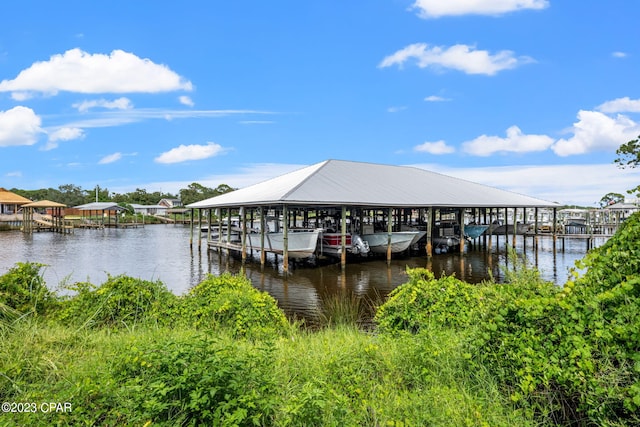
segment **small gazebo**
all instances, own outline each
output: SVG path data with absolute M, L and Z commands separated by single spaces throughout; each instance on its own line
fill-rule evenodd
M 67 205 L 60 203 L 42 199 L 41 201 L 33 202 L 22 205 L 23 221 L 23 231 L 26 233 L 32 233 L 35 229 L 40 230 L 45 229 L 61 233 L 73 231 L 73 226 L 66 226 L 64 219 L 64 209 Z M 43 215 L 36 212 L 37 209 L 46 209 L 47 213 Z

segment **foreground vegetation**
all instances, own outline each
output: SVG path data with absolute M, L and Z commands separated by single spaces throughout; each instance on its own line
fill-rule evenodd
M 0 401 L 17 403 L 0 415 L 0 425 L 70 425 L 387 426 L 640 425 L 640 216 L 635 215 L 603 246 L 589 253 L 576 269 L 572 280 L 561 289 L 540 279 L 536 271 L 519 266 L 508 273 L 507 283 L 471 285 L 450 277 L 435 278 L 428 270 L 408 270 L 407 283 L 397 288 L 376 310 L 374 331 L 357 328 L 362 302 L 350 297 L 328 302 L 323 328 L 310 329 L 287 319 L 270 296 L 253 288 L 246 278 L 228 275 L 208 278 L 184 296 L 174 296 L 163 284 L 122 276 L 109 277 L 104 284 L 73 283 L 54 293 L 43 284 L 40 264 L 18 264 L 0 279 Z

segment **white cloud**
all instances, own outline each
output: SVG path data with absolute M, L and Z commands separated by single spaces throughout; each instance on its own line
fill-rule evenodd
M 633 100 L 628 97 L 624 97 L 605 102 L 597 107 L 596 108 L 597 110 L 606 113 L 633 112 L 640 112 L 640 99 Z
M 640 125 L 624 115 L 618 115 L 615 117 L 610 117 L 600 112 L 580 110 L 578 114 L 578 122 L 574 123 L 572 130 L 573 136 L 568 139 L 560 139 L 552 146 L 552 150 L 559 156 L 566 156 L 585 153 L 600 150 L 609 150 L 614 151 L 622 144 L 636 137 L 640 132 Z
M 434 142 L 425 142 L 419 145 L 414 147 L 414 151 L 423 152 L 436 155 L 449 154 L 455 152 L 455 148 L 446 144 L 446 141 L 441 140 Z
M 422 18 L 438 18 L 444 16 L 457 16 L 470 14 L 483 15 L 501 15 L 510 12 L 526 9 L 543 9 L 549 6 L 548 0 L 416 0 L 411 9 L 418 9 L 418 15 Z
M 179 102 L 184 105 L 192 107 L 195 105 L 193 101 L 189 96 L 183 95 L 179 97 Z
M 7 177 L 22 177 L 23 175 L 21 171 L 14 171 L 12 172 L 8 172 L 4 175 Z
M 192 160 L 200 160 L 212 157 L 218 155 L 223 151 L 223 147 L 220 145 L 209 141 L 206 145 L 181 145 L 168 151 L 163 153 L 154 160 L 158 163 L 163 163 L 167 164 L 172 163 L 177 163 Z
M 83 130 L 79 128 L 71 127 L 62 127 L 64 128 L 59 128 L 54 131 L 49 133 L 49 138 L 46 145 L 42 148 L 44 151 L 48 151 L 54 149 L 58 147 L 58 141 L 67 141 L 82 138 L 86 135 Z
M 431 95 L 424 98 L 424 101 L 431 102 L 439 102 L 450 101 L 450 99 L 435 95 Z
M 469 74 L 475 74 L 494 75 L 501 71 L 514 68 L 522 64 L 533 62 L 533 58 L 525 57 L 515 57 L 513 52 L 504 50 L 492 55 L 487 50 L 477 50 L 472 46 L 460 44 L 449 47 L 436 46 L 432 47 L 424 43 L 414 43 L 384 58 L 378 67 L 383 68 L 395 65 L 402 67 L 407 60 L 414 59 L 419 68 L 452 69 Z
M 12 146 L 31 145 L 36 144 L 39 134 L 43 132 L 41 128 L 41 118 L 37 116 L 33 110 L 27 107 L 18 106 L 6 111 L 0 111 L 0 147 Z
M 618 169 L 612 162 L 607 164 L 593 164 L 525 165 L 498 167 L 457 168 L 451 168 L 437 164 L 424 164 L 415 166 L 425 169 L 510 191 L 564 204 L 570 205 L 593 206 L 606 194 L 610 192 L 625 194 L 627 189 L 635 187 L 638 181 L 638 171 Z
M 491 136 L 483 135 L 472 140 L 463 143 L 463 150 L 467 153 L 478 156 L 488 156 L 497 152 L 508 152 L 521 153 L 546 150 L 551 147 L 554 142 L 552 138 L 545 135 L 524 135 L 518 126 L 512 126 L 506 130 L 506 137 Z
M 624 58 L 628 56 L 626 52 L 616 51 L 611 53 L 614 58 Z
M 48 61 L 36 62 L 26 69 L 21 71 L 15 79 L 0 81 L 0 92 L 16 92 L 23 97 L 35 92 L 54 94 L 63 91 L 82 93 L 154 93 L 181 90 L 192 90 L 192 84 L 165 66 L 157 64 L 148 59 L 142 59 L 131 53 L 115 49 L 110 55 L 102 54 L 90 54 L 77 48 L 69 50 L 63 54 L 53 55 Z
M 88 111 L 93 108 L 100 107 L 98 108 L 110 109 L 125 110 L 132 109 L 133 105 L 129 99 L 125 97 L 121 97 L 112 101 L 104 99 L 92 100 L 86 100 L 80 103 L 76 103 L 71 106 L 79 111 L 79 112 L 83 113 Z
M 115 162 L 121 159 L 122 157 L 122 153 L 118 152 L 114 153 L 106 156 L 99 160 L 98 164 L 107 164 Z

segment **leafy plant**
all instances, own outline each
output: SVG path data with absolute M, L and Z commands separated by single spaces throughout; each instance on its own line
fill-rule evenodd
M 51 308 L 55 301 L 54 294 L 47 287 L 40 272 L 45 264 L 27 262 L 23 263 L 19 262 L 6 273 L 0 277 L 0 319 L 5 316 L 1 313 L 9 311 L 7 308 L 23 313 L 29 312 L 42 313 L 47 309 Z
M 96 327 L 115 327 L 122 326 L 131 327 L 144 322 L 161 323 L 170 321 L 169 314 L 177 302 L 177 297 L 167 289 L 161 281 L 148 281 L 123 275 L 111 276 L 99 287 L 87 282 L 79 282 L 65 287 L 66 290 L 76 293 L 62 302 L 60 309 L 57 313 L 57 317 L 64 322 Z
M 242 276 L 236 276 L 226 273 L 218 277 L 210 275 L 203 281 L 193 288 L 182 300 L 182 318 L 199 328 L 213 328 L 220 327 L 229 329 L 235 336 L 267 337 L 285 332 L 289 325 L 285 315 L 279 308 L 275 299 L 265 292 L 261 292 L 253 287 L 249 279 Z

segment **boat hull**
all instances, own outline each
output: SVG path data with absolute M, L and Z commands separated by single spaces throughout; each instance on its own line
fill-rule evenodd
M 391 237 L 391 253 L 398 253 L 406 251 L 411 245 L 415 238 L 419 239 L 420 231 L 402 231 L 398 232 L 392 232 Z M 368 243 L 371 252 L 381 254 L 387 253 L 389 234 L 383 232 L 381 233 L 366 234 L 362 235 L 363 240 Z

